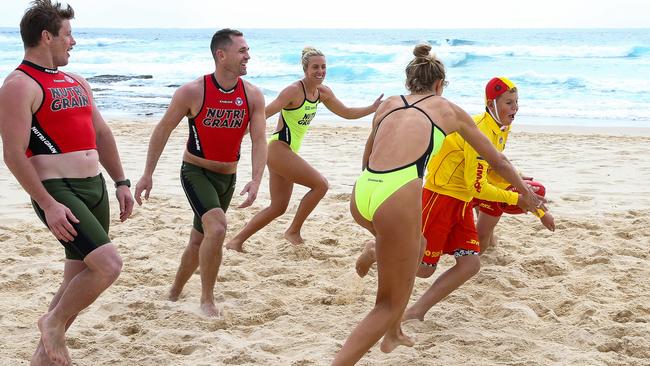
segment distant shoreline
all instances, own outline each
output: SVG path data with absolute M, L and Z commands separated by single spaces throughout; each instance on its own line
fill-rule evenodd
M 632 126 L 636 121 L 613 121 L 612 125 L 605 125 L 609 121 L 603 120 L 573 119 L 553 119 L 553 123 L 544 123 L 542 118 L 520 117 L 521 121 L 515 121 L 513 128 L 513 133 L 519 132 L 532 133 L 544 133 L 590 135 L 633 136 L 639 136 L 641 137 L 650 136 L 650 126 L 645 125 L 637 126 Z M 118 123 L 137 123 L 154 124 L 158 122 L 163 114 L 148 116 L 135 116 L 126 112 L 122 113 L 102 112 L 103 116 L 109 123 L 113 122 Z M 337 128 L 354 127 L 369 127 L 372 119 L 369 117 L 357 120 L 346 120 L 336 117 L 325 116 L 314 120 L 313 126 L 332 126 Z M 267 127 L 272 128 L 277 120 L 277 116 L 273 116 L 267 120 Z M 532 120 L 541 122 L 537 124 L 528 123 Z M 579 124 L 575 121 L 581 121 L 585 124 Z M 641 121 L 641 125 L 649 122 Z M 185 122 L 181 120 L 181 125 Z

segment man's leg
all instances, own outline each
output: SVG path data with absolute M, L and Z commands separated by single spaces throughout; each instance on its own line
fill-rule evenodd
M 57 292 L 53 298 L 48 308 L 48 312 L 55 308 L 62 295 L 73 278 L 78 274 L 87 268 L 86 264 L 82 261 L 78 260 L 66 260 L 64 267 L 64 278 Z M 31 366 L 51 365 L 52 363 L 45 350 L 42 340 L 39 340 L 39 342 L 35 352 L 31 360 L 30 365 Z M 75 319 L 77 314 L 74 314 L 68 321 L 65 328 L 67 330 Z
M 201 243 L 203 240 L 203 234 L 194 228 L 192 228 L 189 241 L 182 255 L 179 267 L 176 274 L 174 282 L 170 289 L 168 299 L 171 301 L 177 301 L 185 285 L 199 266 L 199 252 Z
M 71 361 L 65 343 L 65 329 L 69 321 L 81 311 L 93 303 L 95 299 L 117 279 L 121 271 L 122 261 L 115 246 L 110 243 L 99 247 L 86 256 L 84 260 L 87 267 L 76 275 L 69 283 L 61 295 L 59 300 L 55 307 L 39 319 L 38 324 L 41 333 L 41 337 L 45 350 L 52 361 L 64 365 L 70 365 Z
M 225 213 L 219 208 L 208 211 L 201 217 L 204 230 L 204 235 L 199 250 L 199 261 L 201 281 L 201 308 L 204 314 L 211 317 L 216 317 L 221 316 L 221 311 L 216 307 L 214 297 L 214 289 L 219 269 L 222 259 L 223 244 L 225 237 L 227 226 Z

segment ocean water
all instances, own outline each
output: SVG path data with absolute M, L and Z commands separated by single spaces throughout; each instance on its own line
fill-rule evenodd
M 404 93 L 404 68 L 411 58 L 414 45 L 423 41 L 429 42 L 446 66 L 450 84 L 443 95 L 471 113 L 483 111 L 483 87 L 492 76 L 507 76 L 519 86 L 520 108 L 517 123 L 544 125 L 577 125 L 650 127 L 650 31 L 646 29 L 569 30 L 563 29 L 414 30 L 270 29 L 243 29 L 252 54 L 246 79 L 262 89 L 268 104 L 288 83 L 303 77 L 299 54 L 307 44 L 322 50 L 327 58 L 328 70 L 325 82 L 347 106 L 369 105 L 380 93 L 391 95 Z M 178 86 L 215 69 L 208 46 L 214 29 L 81 29 L 74 30 L 77 44 L 71 54 L 70 64 L 62 69 L 81 74 L 91 82 L 98 105 L 105 115 L 161 116 Z M 0 77 L 3 81 L 24 55 L 18 29 L 0 28 Z M 318 119 L 340 120 L 322 107 Z

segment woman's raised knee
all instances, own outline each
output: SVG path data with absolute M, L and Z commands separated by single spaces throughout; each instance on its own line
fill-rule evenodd
M 321 194 L 324 196 L 329 189 L 329 183 L 327 179 L 323 176 L 321 176 L 317 183 L 313 188 L 312 186 L 312 190 Z
M 288 202 L 284 204 L 278 204 L 269 206 L 267 209 L 268 214 L 274 219 L 283 215 L 286 211 L 288 207 Z

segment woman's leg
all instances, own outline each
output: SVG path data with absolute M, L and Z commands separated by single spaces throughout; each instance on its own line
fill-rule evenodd
M 269 146 L 269 156 L 268 163 L 269 169 L 291 182 L 310 188 L 301 201 L 291 224 L 285 232 L 285 238 L 293 244 L 300 244 L 304 242 L 300 234 L 302 226 L 309 215 L 324 196 L 329 188 L 328 183 L 324 176 L 322 175 L 297 154 L 290 150 L 286 144 L 279 142 L 272 143 Z
M 401 188 L 385 201 L 375 213 L 373 220 L 373 226 L 376 232 L 376 253 L 378 269 L 378 288 L 375 306 L 365 318 L 356 326 L 335 358 L 333 365 L 351 365 L 355 363 L 385 334 L 382 350 L 390 353 L 399 344 L 412 345 L 412 341 L 402 334 L 399 328 L 399 323 L 410 296 L 414 281 L 417 261 L 420 250 L 420 208 L 421 180 L 416 179 Z
M 251 219 L 241 231 L 226 244 L 227 249 L 243 252 L 243 243 L 251 236 L 263 228 L 276 218 L 284 214 L 288 206 L 293 189 L 293 183 L 275 172 L 269 164 L 269 174 L 270 172 L 269 182 L 271 201 L 270 205 L 259 212 Z M 269 153 L 272 151 L 269 148 Z

